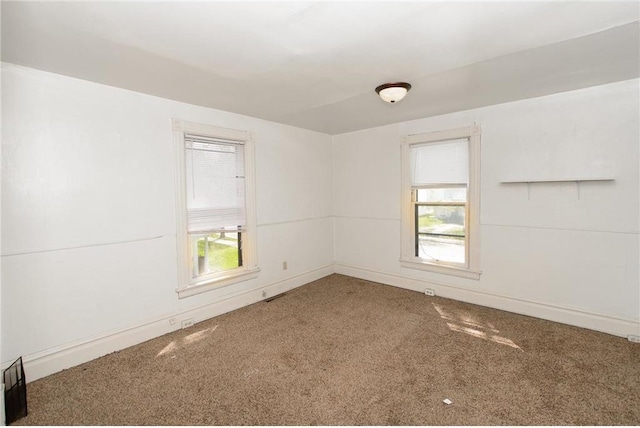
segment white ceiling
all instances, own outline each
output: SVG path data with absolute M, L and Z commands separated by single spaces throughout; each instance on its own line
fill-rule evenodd
M 627 2 L 273 2 L 2 2 L 2 60 L 136 91 L 334 134 L 412 119 L 638 77 L 640 73 L 639 2 Z M 384 104 L 373 91 L 377 85 L 391 81 L 408 81 L 414 86 L 406 99 L 395 105 Z

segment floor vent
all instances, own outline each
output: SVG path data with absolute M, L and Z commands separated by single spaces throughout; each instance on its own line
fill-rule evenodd
M 287 293 L 283 293 L 279 294 L 264 300 L 266 302 L 270 302 L 274 300 L 284 296 Z

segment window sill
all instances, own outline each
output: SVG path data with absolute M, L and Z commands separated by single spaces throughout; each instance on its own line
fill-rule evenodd
M 450 266 L 432 264 L 416 259 L 406 260 L 408 259 L 400 259 L 401 267 L 420 270 L 436 273 L 455 276 L 469 279 L 478 280 L 480 279 L 481 271 L 478 271 L 465 268 Z
M 256 267 L 254 269 L 231 273 L 225 276 L 211 279 L 182 288 L 176 290 L 180 299 L 199 294 L 226 286 L 245 281 L 257 278 L 260 271 L 260 269 Z

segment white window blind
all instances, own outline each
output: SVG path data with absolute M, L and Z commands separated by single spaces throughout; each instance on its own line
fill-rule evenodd
M 416 145 L 412 145 L 410 161 L 411 163 L 411 178 L 412 186 L 416 187 L 443 184 L 468 184 L 469 157 L 468 150 L 468 138 L 432 143 Z
M 222 140 L 185 134 L 185 146 L 187 217 L 187 227 L 189 233 L 205 233 L 224 230 L 244 230 L 246 225 L 245 200 L 244 153 L 244 144 L 239 142 Z

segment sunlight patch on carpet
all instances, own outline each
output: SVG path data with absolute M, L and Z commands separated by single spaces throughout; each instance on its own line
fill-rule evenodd
M 160 357 L 161 356 L 169 353 L 177 349 L 178 347 L 175 341 L 171 341 L 168 345 L 159 352 L 156 357 Z
M 444 308 L 443 306 L 432 303 L 433 306 L 439 314 L 441 318 L 445 320 L 449 329 L 456 332 L 464 333 L 477 338 L 490 341 L 499 344 L 508 346 L 523 351 L 515 342 L 498 334 L 499 330 L 492 324 L 488 322 L 483 322 L 466 313 L 453 313 Z
M 156 356 L 156 358 L 160 357 L 179 350 L 183 348 L 187 345 L 195 343 L 205 338 L 212 333 L 217 329 L 218 325 L 214 326 L 214 327 L 201 330 L 197 332 L 189 334 L 180 340 L 179 342 L 175 340 L 171 342 L 162 349 Z

